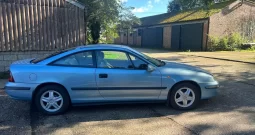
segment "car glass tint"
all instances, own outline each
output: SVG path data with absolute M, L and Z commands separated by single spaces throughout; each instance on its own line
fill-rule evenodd
M 73 54 L 63 58 L 53 63 L 53 65 L 71 66 L 89 67 L 93 67 L 94 66 L 93 61 L 92 52 L 90 51 L 86 51 L 88 52 L 82 52 Z

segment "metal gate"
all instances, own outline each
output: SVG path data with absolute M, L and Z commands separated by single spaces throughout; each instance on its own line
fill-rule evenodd
M 142 47 L 151 48 L 162 48 L 163 46 L 163 28 L 159 27 L 157 28 L 153 28 L 143 29 L 142 36 Z
M 202 49 L 203 31 L 203 23 L 196 23 L 198 24 L 194 24 L 178 25 L 172 26 L 172 50 L 184 50 L 201 51 Z

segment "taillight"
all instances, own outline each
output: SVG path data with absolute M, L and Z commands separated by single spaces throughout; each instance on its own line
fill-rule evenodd
M 10 81 L 8 82 L 15 82 L 13 77 L 11 72 L 8 80 Z

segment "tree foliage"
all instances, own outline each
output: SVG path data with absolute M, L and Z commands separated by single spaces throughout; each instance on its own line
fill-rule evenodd
M 87 9 L 87 22 L 88 32 L 90 38 L 88 40 L 89 43 L 95 44 L 99 43 L 100 39 L 100 35 L 103 35 L 106 39 L 109 38 L 115 38 L 117 35 L 118 28 L 129 27 L 135 23 L 139 19 L 135 17 L 131 11 L 131 8 L 125 7 L 125 5 L 118 0 L 78 0 L 83 3 L 84 3 Z
M 168 8 L 168 12 L 170 12 L 184 10 L 200 7 L 208 8 L 210 5 L 214 3 L 214 0 L 171 0 L 173 1 L 169 1 L 168 7 L 166 8 Z M 225 0 L 220 0 L 223 1 L 227 1 Z

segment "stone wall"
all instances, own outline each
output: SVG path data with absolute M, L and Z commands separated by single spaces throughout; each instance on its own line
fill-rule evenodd
M 52 53 L 55 51 L 27 51 L 25 52 L 0 52 L 0 72 L 4 72 L 9 70 L 9 68 L 10 64 L 14 62 L 15 61 L 24 59 L 33 58 L 43 57 L 44 56 Z

